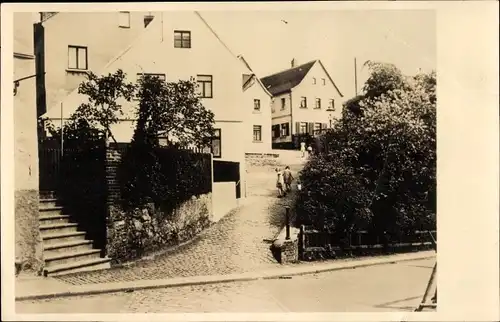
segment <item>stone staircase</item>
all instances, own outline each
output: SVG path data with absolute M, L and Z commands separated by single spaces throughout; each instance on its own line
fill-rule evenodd
M 63 213 L 62 207 L 58 205 L 57 199 L 50 196 L 41 196 L 39 209 L 40 215 L 40 229 L 43 242 L 43 248 L 45 263 L 44 272 L 44 276 L 54 276 L 84 271 L 106 269 L 110 268 L 110 258 L 101 258 L 101 249 L 93 249 L 93 240 L 86 240 L 86 233 L 82 231 L 78 231 L 78 224 L 71 222 L 70 216 Z

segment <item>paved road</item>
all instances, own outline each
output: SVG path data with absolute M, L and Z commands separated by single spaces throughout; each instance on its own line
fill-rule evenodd
M 260 172 L 250 173 L 248 185 L 251 192 L 246 204 L 227 216 L 205 231 L 193 242 L 166 254 L 160 255 L 153 260 L 138 262 L 134 266 L 118 268 L 102 271 L 72 274 L 56 277 L 58 280 L 75 285 L 127 281 L 146 279 L 161 279 L 166 278 L 224 274 L 245 272 L 269 268 L 279 265 L 271 254 L 269 240 L 273 239 L 284 225 L 284 209 L 283 205 L 291 203 L 291 195 L 284 199 L 277 199 L 274 187 L 275 181 L 275 175 L 272 169 L 265 169 Z
M 292 277 L 291 279 L 283 279 L 248 282 L 239 282 L 199 286 L 193 286 L 91 296 L 29 302 L 16 302 L 16 310 L 17 314 L 28 313 L 186 313 L 221 312 L 235 313 L 242 312 L 330 312 L 411 311 L 419 304 L 435 260 L 421 260 L 400 263 Z

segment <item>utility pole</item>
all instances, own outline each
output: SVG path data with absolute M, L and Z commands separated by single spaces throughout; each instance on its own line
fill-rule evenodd
M 358 93 L 357 76 L 357 65 L 356 56 L 354 59 L 354 73 L 355 89 L 355 94 L 357 97 Z

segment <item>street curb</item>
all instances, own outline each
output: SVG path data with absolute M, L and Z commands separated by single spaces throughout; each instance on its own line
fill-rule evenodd
M 283 277 L 297 276 L 342 270 L 351 269 L 418 260 L 434 258 L 436 254 L 422 254 L 406 258 L 391 258 L 364 260 L 357 260 L 349 262 L 321 264 L 316 266 L 294 267 L 279 268 L 267 271 L 223 275 L 187 277 L 156 280 L 142 280 L 138 281 L 75 286 L 67 285 L 72 288 L 62 291 L 48 291 L 44 293 L 20 296 L 16 296 L 15 301 L 25 301 L 32 300 L 51 299 L 63 297 L 92 295 L 121 292 L 131 292 L 137 290 L 142 290 L 164 288 L 201 285 L 236 282 L 276 279 Z

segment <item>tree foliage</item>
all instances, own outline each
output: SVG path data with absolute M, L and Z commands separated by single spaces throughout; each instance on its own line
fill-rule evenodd
M 299 195 L 297 206 L 302 215 L 301 220 L 345 234 L 353 230 L 367 227 L 379 232 L 385 231 L 396 235 L 425 227 L 432 228 L 435 223 L 436 201 L 436 97 L 435 92 L 436 80 L 434 72 L 410 77 L 405 76 L 393 65 L 368 62 L 372 72 L 364 87 L 364 94 L 347 101 L 341 119 L 321 138 L 325 151 L 307 164 L 301 175 L 304 189 Z
M 208 143 L 208 139 L 212 137 L 214 133 L 214 116 L 213 112 L 205 108 L 202 104 L 199 96 L 196 92 L 196 88 L 197 84 L 191 79 L 190 81 L 180 80 L 177 82 L 165 82 L 156 77 L 147 75 L 139 80 L 139 86 L 138 97 L 140 101 L 139 108 L 137 112 L 137 125 L 133 141 L 144 140 L 145 136 L 154 137 L 160 136 L 165 138 L 169 146 L 183 147 L 190 146 L 202 147 Z
M 122 70 L 118 70 L 114 73 L 110 73 L 107 75 L 99 76 L 90 71 L 87 75 L 87 80 L 81 83 L 78 89 L 78 93 L 86 96 L 87 102 L 80 104 L 64 125 L 63 131 L 64 135 L 64 140 L 69 143 L 81 144 L 101 139 L 103 135 L 107 135 L 114 139 L 109 126 L 117 123 L 123 114 L 122 108 L 119 103 L 122 99 L 130 102 L 135 92 L 135 85 L 126 81 L 126 75 Z M 52 137 L 60 140 L 61 134 L 61 129 L 57 128 L 55 124 L 47 123 L 47 128 Z
M 195 91 L 196 85 L 192 80 L 167 83 L 154 76 L 145 75 L 139 82 L 139 87 L 137 96 L 139 100 L 139 107 L 137 111 L 137 122 L 130 148 L 124 157 L 120 171 L 120 180 L 122 187 L 122 193 L 126 207 L 134 207 L 141 206 L 149 202 L 153 202 L 158 205 L 163 204 L 168 200 L 173 201 L 168 205 L 170 209 L 177 204 L 192 196 L 194 192 L 205 190 L 196 188 L 200 182 L 200 173 L 193 173 L 194 177 L 188 180 L 186 193 L 178 193 L 174 190 L 179 190 L 184 183 L 180 180 L 173 186 L 171 176 L 177 174 L 177 169 L 172 168 L 166 169 L 166 166 L 174 167 L 174 163 L 183 160 L 179 159 L 166 165 L 159 149 L 159 136 L 166 138 L 169 149 L 185 148 L 190 146 L 203 147 L 214 134 L 214 114 L 203 106 Z M 194 181 L 198 177 L 198 184 Z M 185 165 L 185 169 L 191 168 Z

